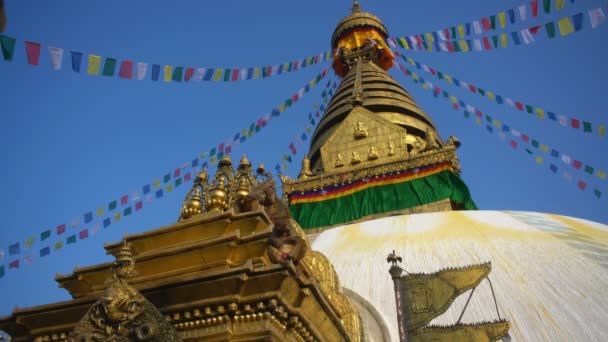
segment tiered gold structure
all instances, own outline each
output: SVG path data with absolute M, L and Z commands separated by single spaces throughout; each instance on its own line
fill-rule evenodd
M 318 191 L 326 190 L 372 178 L 384 177 L 393 173 L 402 173 L 415 168 L 444 163 L 457 175 L 461 172 L 455 150 L 460 144 L 456 138 L 450 137 L 446 142 L 441 139 L 431 118 L 417 105 L 408 92 L 397 83 L 386 71 L 393 64 L 392 51 L 383 43 L 389 32 L 377 16 L 363 11 L 355 1 L 352 13 L 339 22 L 332 37 L 332 47 L 335 51 L 334 68 L 337 74 L 344 77 L 330 102 L 311 139 L 309 152 L 304 162 L 302 171 L 297 179 L 282 177 L 284 194 L 292 206 L 300 201 L 295 198 Z M 398 210 L 403 213 L 451 210 L 460 205 L 447 198 L 442 198 L 431 202 Z M 311 223 L 299 222 L 305 228 L 321 228 Z M 375 212 L 373 217 L 396 213 Z M 353 213 L 353 217 L 363 218 L 370 215 Z M 292 211 L 296 219 L 300 219 L 296 211 Z M 305 198 L 306 203 L 311 203 L 310 198 Z M 309 216 L 312 209 L 303 216 Z M 318 201 L 326 200 L 319 196 Z M 344 223 L 349 221 L 333 222 Z
M 200 173 L 185 200 L 178 223 L 171 226 L 123 237 L 123 241 L 105 245 L 106 251 L 118 261 L 81 268 L 75 268 L 73 274 L 56 276 L 59 286 L 69 291 L 73 300 L 26 309 L 16 309 L 11 316 L 0 319 L 0 329 L 11 335 L 14 341 L 98 341 L 81 337 L 101 335 L 99 341 L 110 341 L 109 336 L 119 331 L 129 336 L 115 341 L 157 341 L 144 338 L 151 330 L 166 333 L 168 327 L 173 326 L 182 341 L 364 341 L 364 334 L 359 315 L 344 295 L 332 265 L 321 253 L 310 250 L 310 244 L 300 228 L 292 221 L 292 231 L 306 244 L 304 258 L 276 262 L 268 254 L 270 240 L 278 226 L 272 222 L 272 206 L 266 197 L 255 210 L 250 210 L 251 194 L 263 185 L 273 184 L 272 176 L 261 167 L 254 173 L 248 160 L 244 156 L 234 173 L 230 157 L 223 157 L 214 178 L 210 180 L 205 170 Z M 156 324 L 136 321 L 141 308 L 159 310 L 164 318 Z M 103 336 L 98 327 L 108 327 L 108 336 Z M 119 322 L 110 326 L 108 316 Z

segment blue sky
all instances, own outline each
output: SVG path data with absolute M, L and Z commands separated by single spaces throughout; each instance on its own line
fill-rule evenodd
M 60 71 L 51 70 L 47 49 L 49 45 L 96 55 L 165 65 L 203 67 L 248 67 L 281 63 L 327 51 L 332 32 L 340 18 L 349 13 L 350 1 L 311 0 L 306 2 L 262 1 L 105 1 L 101 2 L 6 0 L 9 22 L 5 34 L 18 39 L 13 62 L 0 61 L 0 152 L 3 162 L 0 171 L 0 216 L 0 247 L 7 253 L 7 245 L 56 226 L 126 194 L 130 194 L 237 133 L 302 88 L 327 64 L 309 67 L 301 71 L 255 81 L 177 83 L 125 80 L 71 72 L 67 55 Z M 486 52 L 453 54 L 429 52 L 412 52 L 408 55 L 459 79 L 542 108 L 598 124 L 606 124 L 605 83 L 608 78 L 606 37 L 608 24 L 591 31 L 586 10 L 605 5 L 604 1 L 576 1 L 558 13 L 527 21 L 529 26 L 585 11 L 584 31 L 566 37 Z M 608 223 L 608 182 L 575 170 L 535 148 L 545 161 L 540 165 L 520 148 L 513 150 L 494 133 L 490 133 L 417 85 L 394 68 L 390 72 L 434 120 L 443 139 L 455 134 L 463 144 L 458 154 L 463 168 L 462 176 L 481 210 L 524 210 L 554 213 Z M 40 259 L 37 251 L 48 245 L 38 241 L 20 256 L 35 255 L 32 263 L 10 271 L 0 281 L 0 315 L 9 314 L 15 305 L 22 307 L 69 299 L 67 292 L 58 288 L 53 279 L 56 272 L 67 274 L 77 265 L 84 266 L 109 260 L 102 243 L 121 239 L 122 234 L 139 232 L 175 223 L 188 186 L 182 186 L 119 223 Z M 523 3 L 515 0 L 503 1 L 388 0 L 362 2 L 362 8 L 379 16 L 394 37 L 432 31 L 495 14 Z M 541 120 L 439 81 L 420 71 L 421 76 L 483 111 L 555 149 L 602 170 L 607 170 L 605 138 L 562 127 L 548 120 Z M 321 85 L 246 142 L 233 149 L 234 159 L 245 153 L 254 164 L 264 163 L 271 169 L 288 150 L 289 142 L 307 126 L 307 115 L 321 100 Z M 27 64 L 23 40 L 42 42 L 41 66 L 35 67 Z M 564 179 L 563 170 L 605 192 L 601 200 Z M 300 148 L 287 174 L 296 176 L 304 147 Z M 560 167 L 557 176 L 549 170 L 549 161 Z M 90 224 L 66 232 L 72 235 Z M 337 79 L 331 72 L 327 79 Z M 13 260 L 5 256 L 4 264 Z

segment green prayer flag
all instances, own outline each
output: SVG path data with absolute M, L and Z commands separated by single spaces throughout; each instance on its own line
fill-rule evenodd
M 255 127 L 255 132 L 258 133 L 260 131 L 261 127 L 257 125 Z
M 583 124 L 584 132 L 592 132 L 592 124 L 588 122 L 584 121 Z
M 117 205 L 117 201 L 115 200 L 111 202 L 110 202 L 108 206 L 108 210 L 111 211 L 115 209 L 116 209 Z
M 496 17 L 497 16 L 494 15 L 490 16 L 491 27 L 493 31 L 496 27 Z
M 533 139 L 531 141 L 531 145 L 536 148 L 540 147 L 539 146 L 539 142 L 537 140 Z
M 223 79 L 225 82 L 230 81 L 231 69 L 225 69 L 224 72 L 224 79 Z
M 113 58 L 106 58 L 104 64 L 102 75 L 105 76 L 113 76 L 114 74 L 115 69 L 117 61 Z
M 588 174 L 593 175 L 594 173 L 594 169 L 593 167 L 589 165 L 585 165 L 585 169 L 584 169 Z
M 469 118 L 470 117 L 470 113 L 469 112 L 465 110 L 464 112 L 464 116 L 465 118 Z
M 498 38 L 500 38 L 496 35 L 494 36 L 492 36 L 493 44 L 494 44 L 494 48 L 498 48 Z
M 525 105 L 526 109 L 526 110 L 529 114 L 533 114 L 534 110 L 534 108 L 533 107 L 529 105 Z
M 285 101 L 285 103 L 287 107 L 291 106 L 293 102 L 292 99 L 289 99 Z
M 446 98 L 450 97 L 448 96 L 450 95 L 446 92 L 448 91 L 443 90 L 445 91 L 442 91 L 443 96 Z
M 485 90 L 481 88 L 477 88 L 478 93 L 483 96 L 485 96 Z
M 290 62 L 288 68 L 288 72 L 291 72 L 292 71 L 293 63 L 294 62 Z
M 550 23 L 546 23 L 545 26 L 546 31 L 549 38 L 554 38 L 556 33 L 555 24 L 554 22 L 548 22 Z
M 455 52 L 461 52 L 460 45 L 459 47 L 458 40 L 457 42 L 456 40 L 452 42 L 452 44 L 454 48 Z
M 267 67 L 262 67 L 262 78 L 266 78 L 267 76 Z
M 485 117 L 487 122 L 492 123 L 493 121 L 492 117 L 491 116 L 486 114 Z
M 216 153 L 216 149 L 215 147 L 211 149 L 210 152 L 210 156 L 214 156 Z
M 3 35 L 0 35 L 0 43 L 4 60 L 9 61 L 11 61 L 14 53 L 14 49 L 16 41 L 16 39 L 14 38 Z
M 443 73 L 438 71 L 437 74 L 437 76 L 439 79 L 443 79 L 444 78 Z
M 594 195 L 595 194 L 597 198 L 601 198 L 602 193 L 601 192 L 600 190 L 595 189 L 594 191 Z
M 0 267 L 0 278 L 2 278 L 5 274 L 5 267 L 6 266 L 2 265 Z
M 172 78 L 173 81 L 181 82 L 182 81 L 183 67 L 176 67 L 174 70 Z
M 454 27 L 451 27 L 451 36 L 455 38 L 456 36 L 456 27 L 452 26 Z
M 130 206 L 126 208 L 125 208 L 123 212 L 123 216 L 129 216 L 132 212 L 132 207 Z M 168 187 L 172 185 L 170 184 L 169 184 Z
M 27 250 L 28 249 L 32 246 L 35 241 L 35 236 L 31 236 L 25 240 L 24 246 Z
M 57 250 L 62 248 L 63 246 L 63 241 L 57 241 L 54 245 L 54 250 Z
M 67 238 L 67 244 L 71 244 L 76 243 L 77 239 L 77 237 L 75 234 Z
M 550 13 L 551 4 L 551 0 L 543 0 L 543 5 L 545 14 L 546 13 Z
M 179 187 L 182 183 L 182 179 L 180 178 L 179 178 L 175 180 L 175 187 Z
M 41 233 L 41 239 L 40 237 L 41 241 L 42 241 L 50 237 L 51 235 L 51 230 L 48 230 Z
M 223 158 L 224 154 L 224 152 L 219 152 L 217 156 L 218 160 L 221 160 Z

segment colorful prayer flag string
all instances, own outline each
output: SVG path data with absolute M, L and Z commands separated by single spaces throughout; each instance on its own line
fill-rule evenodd
M 567 16 L 555 21 L 551 21 L 541 25 L 537 25 L 520 30 L 472 39 L 463 39 L 466 37 L 455 37 L 445 40 L 434 40 L 431 42 L 427 42 L 418 35 L 403 37 L 394 37 L 388 39 L 388 44 L 393 48 L 399 47 L 405 50 L 420 51 L 428 51 L 456 53 L 457 52 L 487 51 L 497 49 L 506 48 L 510 46 L 528 45 L 537 42 L 538 34 L 544 27 L 547 39 L 552 39 L 557 37 L 557 31 L 561 37 L 582 31 L 584 27 L 584 23 L 585 13 L 581 12 L 571 16 Z M 591 28 L 594 29 L 606 21 L 606 16 L 602 7 L 587 10 Z
M 325 68 L 301 89 L 296 92 L 283 102 L 269 114 L 265 114 L 252 125 L 245 135 L 241 136 L 240 132 L 234 135 L 229 142 L 222 142 L 208 152 L 202 153 L 191 161 L 180 166 L 149 183 L 142 186 L 140 190 L 130 192 L 92 211 L 88 211 L 71 220 L 71 224 L 61 223 L 53 229 L 47 229 L 39 233 L 40 247 L 36 255 L 42 258 L 60 250 L 65 246 L 76 243 L 98 233 L 103 225 L 104 229 L 119 222 L 125 217 L 141 211 L 145 205 L 162 198 L 183 184 L 195 178 L 199 170 L 208 166 L 207 157 L 213 166 L 212 159 L 218 161 L 222 156 L 232 153 L 232 147 L 244 142 L 267 125 L 273 117 L 279 116 L 318 84 L 325 78 L 329 69 Z M 30 264 L 34 259 L 33 251 L 39 235 L 33 235 L 23 240 L 23 245 L 20 240 L 8 246 L 8 268 L 1 264 L 0 265 L 0 279 L 5 275 L 5 270 L 19 269 L 23 265 Z M 78 232 L 65 237 L 69 225 Z M 5 258 L 4 251 L 0 248 L 0 264 Z M 53 242 L 49 241 L 53 236 L 57 240 Z
M 539 0 L 533 0 L 500 12 L 475 20 L 459 24 L 434 31 L 397 38 L 391 38 L 387 41 L 394 49 L 399 45 L 414 50 L 426 50 L 430 51 L 435 43 L 453 41 L 482 35 L 488 32 L 505 29 L 509 25 L 516 25 L 537 17 L 542 14 L 549 14 L 553 11 L 557 12 L 565 8 L 566 4 L 566 0 L 544 0 L 542 5 L 543 11 L 539 11 Z M 400 42 L 401 39 L 405 40 Z
M 591 166 L 562 153 L 535 139 L 531 138 L 525 134 L 498 120 L 459 99 L 415 74 L 402 65 L 397 63 L 404 74 L 412 79 L 414 83 L 418 83 L 426 90 L 432 90 L 434 97 L 440 96 L 452 103 L 453 109 L 458 111 L 462 110 L 465 118 L 475 117 L 475 123 L 481 127 L 485 121 L 485 128 L 490 134 L 495 131 L 499 132 L 499 138 L 506 140 L 505 133 L 510 133 L 515 137 L 519 137 L 524 142 L 529 144 L 554 158 L 560 159 L 564 164 L 572 166 L 576 170 L 584 172 L 590 175 L 595 175 L 601 179 L 606 179 L 606 172 L 601 170 L 597 170 Z M 585 182 L 581 180 L 577 182 L 578 188 L 584 191 L 589 185 Z M 516 148 L 520 145 L 515 139 L 511 139 L 509 143 L 512 148 Z M 540 155 L 536 155 L 535 159 L 538 164 L 544 163 L 544 158 Z M 597 198 L 601 198 L 602 192 L 598 189 L 594 189 L 593 193 Z M 553 173 L 556 173 L 558 168 L 556 164 L 551 163 L 550 168 Z M 531 155 L 535 155 L 532 150 L 525 148 L 526 152 Z M 566 171 L 569 176 L 570 173 Z
M 605 135 L 606 126 L 602 124 L 595 124 L 587 121 L 572 117 L 568 117 L 562 114 L 557 114 L 552 111 L 548 111 L 540 107 L 527 104 L 521 101 L 515 100 L 509 97 L 501 95 L 484 87 L 477 86 L 472 83 L 464 81 L 423 63 L 419 63 L 410 57 L 401 54 L 402 59 L 411 65 L 430 74 L 436 78 L 445 81 L 453 86 L 462 88 L 479 95 L 501 105 L 506 104 L 516 109 L 521 112 L 525 112 L 539 119 L 544 120 L 548 118 L 551 121 L 564 127 L 570 127 L 576 130 L 581 130 L 585 133 L 591 133 L 596 132 L 602 139 Z
M 122 79 L 135 80 L 143 80 L 147 78 L 148 66 L 152 65 L 149 79 L 158 82 L 162 66 L 162 79 L 166 82 L 185 82 L 216 81 L 231 82 L 261 79 L 297 71 L 312 65 L 320 64 L 333 58 L 331 51 L 327 51 L 316 55 L 294 60 L 290 62 L 264 66 L 258 66 L 238 68 L 216 68 L 151 64 L 144 62 L 137 62 L 127 59 L 120 61 L 114 58 L 100 56 L 95 54 L 85 54 L 81 52 L 57 47 L 47 46 L 51 68 L 57 71 L 62 69 L 65 51 L 70 51 L 70 65 L 73 72 L 80 73 L 84 69 L 88 75 L 97 76 L 101 72 L 102 76 L 112 77 L 116 75 Z M 28 63 L 34 66 L 39 66 L 41 50 L 41 43 L 25 41 L 25 47 Z M 0 35 L 0 43 L 4 61 L 12 61 L 14 54 L 16 38 Z M 82 65 L 84 60 L 86 66 Z

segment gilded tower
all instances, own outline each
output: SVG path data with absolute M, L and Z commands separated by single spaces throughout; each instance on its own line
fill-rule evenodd
M 303 168 L 297 180 L 282 177 L 284 195 L 288 199 L 292 215 L 304 229 L 315 229 L 360 220 L 396 214 L 465 209 L 477 209 L 466 186 L 459 177 L 460 168 L 455 149 L 461 144 L 453 136 L 444 141 L 440 136 L 431 118 L 417 105 L 408 92 L 395 81 L 386 71 L 393 66 L 393 53 L 385 43 L 389 33 L 378 17 L 362 10 L 356 1 L 351 13 L 339 22 L 332 36 L 331 45 L 334 52 L 333 69 L 343 79 L 311 138 L 309 154 L 303 162 Z

